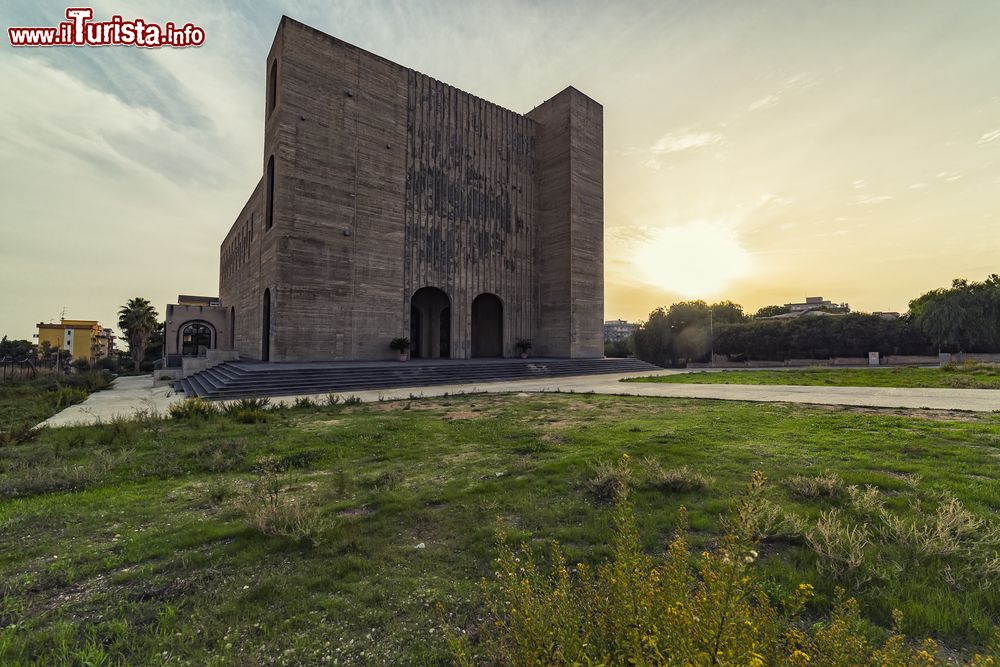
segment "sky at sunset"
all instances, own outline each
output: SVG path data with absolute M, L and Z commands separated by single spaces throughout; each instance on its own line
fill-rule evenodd
M 282 13 L 522 114 L 571 84 L 604 105 L 605 154 L 606 318 L 642 319 L 655 307 L 688 298 L 732 299 L 748 309 L 820 295 L 859 310 L 904 310 L 910 298 L 962 276 L 977 280 L 1000 269 L 1000 1 L 592 2 L 433 2 L 94 2 L 96 19 L 118 13 L 157 22 L 194 22 L 206 28 L 206 45 L 190 49 L 85 48 L 13 49 L 5 37 L 7 26 L 58 24 L 66 4 L 6 1 L 2 5 L 0 124 L 0 334 L 29 339 L 36 323 L 65 315 L 116 325 L 116 307 L 134 295 L 146 296 L 161 310 L 179 294 L 217 294 L 219 244 L 260 176 L 266 54 Z

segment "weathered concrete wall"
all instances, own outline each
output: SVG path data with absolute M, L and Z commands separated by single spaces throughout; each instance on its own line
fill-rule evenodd
M 403 330 L 400 302 L 406 124 L 407 77 L 406 69 L 286 18 L 280 27 L 281 45 L 271 56 L 278 59 L 278 100 L 265 141 L 265 155 L 275 155 L 274 227 L 266 233 L 276 238 L 278 270 L 272 296 L 272 361 L 392 357 L 387 341 Z
M 534 271 L 531 259 L 533 239 L 533 168 L 532 152 L 534 124 L 525 117 L 410 70 L 408 110 L 409 138 L 406 189 L 406 235 L 404 247 L 405 279 L 402 302 L 409 332 L 409 297 L 420 288 L 431 285 L 444 291 L 451 300 L 451 358 L 471 357 L 472 301 L 483 293 L 497 295 L 503 304 L 503 356 L 513 356 L 516 338 L 532 336 Z
M 537 356 L 602 356 L 603 288 L 602 111 L 600 105 L 571 88 L 525 117 L 283 17 L 268 57 L 263 163 L 264 176 L 221 247 L 220 297 L 235 313 L 235 343 L 242 357 L 261 358 L 263 292 L 271 290 L 270 360 L 391 359 L 390 339 L 410 335 L 410 297 L 425 285 L 442 289 L 450 299 L 451 357 L 471 356 L 472 302 L 480 294 L 495 294 L 503 304 L 502 354 L 513 357 L 516 337 L 533 337 Z M 268 227 L 268 162 L 273 159 L 272 225 Z M 548 136 L 546 155 L 536 159 L 536 134 Z
M 262 322 L 261 313 L 262 294 L 266 286 L 274 285 L 276 269 L 274 239 L 264 234 L 263 180 L 256 187 L 228 233 L 220 248 L 220 301 L 229 314 L 230 325 L 234 332 L 234 347 L 244 359 L 261 359 Z M 220 347 L 229 347 L 230 338 L 220 341 Z
M 537 287 L 536 353 L 542 356 L 569 357 L 602 357 L 603 351 L 603 110 L 599 104 L 570 86 L 526 115 L 537 123 L 535 154 L 536 165 L 538 230 L 534 256 Z

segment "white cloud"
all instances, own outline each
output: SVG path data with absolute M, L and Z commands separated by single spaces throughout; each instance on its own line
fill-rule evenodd
M 858 196 L 857 203 L 861 205 L 879 204 L 893 199 L 893 196 L 883 195 L 879 196 L 873 195 Z
M 747 109 L 749 112 L 753 112 L 771 107 L 777 104 L 780 99 L 778 95 L 768 95 L 751 103 Z
M 983 134 L 977 143 L 983 145 L 981 144 L 986 144 L 996 142 L 1000 139 L 1000 127 L 987 132 Z
M 720 144 L 725 140 L 721 134 L 709 131 L 700 131 L 684 128 L 664 135 L 651 146 L 649 150 L 656 155 L 678 152 Z

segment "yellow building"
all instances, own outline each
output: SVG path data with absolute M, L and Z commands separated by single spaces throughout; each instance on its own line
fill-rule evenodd
M 60 323 L 38 323 L 37 343 L 40 351 L 47 342 L 54 349 L 70 351 L 73 360 L 83 359 L 91 362 L 115 355 L 115 340 L 112 329 L 102 327 L 97 321 L 87 320 L 62 319 Z

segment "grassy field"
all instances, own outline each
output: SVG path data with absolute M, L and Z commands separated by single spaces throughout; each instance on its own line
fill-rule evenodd
M 957 388 L 1000 389 L 1000 367 L 992 366 L 916 368 L 908 367 L 865 369 L 831 368 L 806 368 L 799 370 L 762 370 L 756 371 L 732 370 L 688 373 L 672 375 L 628 379 L 624 381 L 695 384 L 743 384 L 766 385 L 841 386 L 915 388 Z
M 784 518 L 761 547 L 760 572 L 775 594 L 807 581 L 817 587 L 808 618 L 822 619 L 838 584 L 858 596 L 867 620 L 887 628 L 893 608 L 902 610 L 907 635 L 935 637 L 961 655 L 989 640 L 1000 609 L 999 572 L 992 572 L 978 536 L 995 536 L 1000 499 L 1000 416 L 848 409 L 590 395 L 464 396 L 333 407 L 308 407 L 186 420 L 144 419 L 42 432 L 35 441 L 0 448 L 0 664 L 430 664 L 448 662 L 435 604 L 447 609 L 447 623 L 475 632 L 485 615 L 479 579 L 490 575 L 497 532 L 537 545 L 558 539 L 572 561 L 595 562 L 608 556 L 608 467 L 628 452 L 635 467 L 634 499 L 644 547 L 660 553 L 676 525 L 680 504 L 687 507 L 696 548 L 712 549 L 731 495 L 759 468 L 771 479 L 765 495 Z M 813 529 L 835 507 L 842 521 L 864 523 L 880 505 L 905 522 L 945 531 L 958 552 L 906 546 L 900 532 L 880 536 L 872 522 L 867 546 L 833 534 L 821 555 Z M 950 496 L 964 509 L 936 521 Z M 861 561 L 851 568 L 837 560 L 856 548 Z
M 92 392 L 106 388 L 111 382 L 110 374 L 100 371 L 68 375 L 43 374 L 34 379 L 0 382 L 0 446 L 17 442 L 25 438 L 34 426 L 68 406 L 81 402 Z

